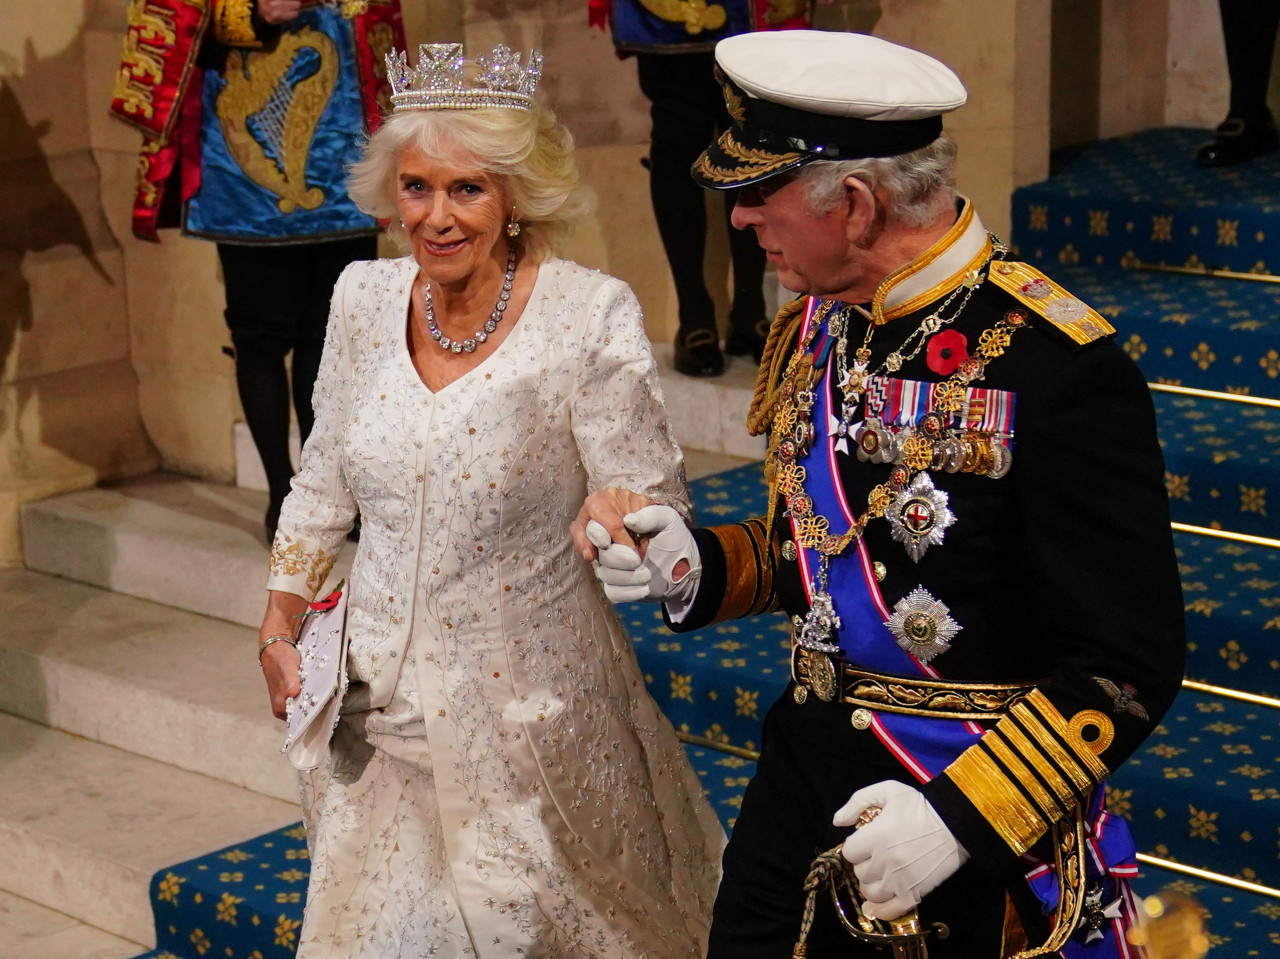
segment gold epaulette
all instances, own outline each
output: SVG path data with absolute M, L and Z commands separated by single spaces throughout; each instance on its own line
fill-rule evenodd
M 1023 262 L 996 260 L 989 271 L 989 281 L 1008 293 L 1074 343 L 1077 349 L 1116 332 L 1103 316 L 1060 286 L 1035 267 Z
M 747 427 L 750 435 L 755 436 L 765 433 L 772 420 L 783 375 L 790 357 L 791 347 L 797 339 L 804 316 L 807 297 L 799 297 L 781 306 L 770 327 L 758 373 L 754 393 L 747 416 Z

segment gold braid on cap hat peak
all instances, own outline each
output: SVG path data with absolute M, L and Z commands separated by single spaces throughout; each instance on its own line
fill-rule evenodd
M 415 110 L 478 109 L 493 107 L 529 110 L 533 104 L 533 94 L 542 74 L 543 55 L 537 51 L 530 51 L 527 65 L 521 65 L 521 55 L 502 44 L 497 45 L 488 57 L 476 56 L 471 63 L 474 67 L 470 84 L 465 75 L 467 64 L 461 43 L 420 44 L 417 66 L 412 69 L 408 66 L 406 51 L 391 51 L 386 55 L 387 77 L 392 89 L 393 113 Z

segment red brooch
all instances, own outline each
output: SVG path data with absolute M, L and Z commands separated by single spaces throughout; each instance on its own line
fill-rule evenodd
M 968 357 L 966 336 L 956 330 L 944 330 L 934 335 L 927 343 L 927 364 L 930 370 L 941 376 L 950 376 Z
M 336 606 L 341 596 L 344 584 L 340 582 L 336 588 L 328 595 L 322 599 L 309 603 L 309 609 L 315 612 L 321 612 L 329 610 Z

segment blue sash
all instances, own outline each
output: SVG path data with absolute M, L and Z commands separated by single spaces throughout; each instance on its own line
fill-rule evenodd
M 901 647 L 885 624 L 891 615 L 878 586 L 863 538 L 856 539 L 856 552 L 833 558 L 828 567 L 828 588 L 841 624 L 833 638 L 847 662 L 870 671 L 904 677 L 943 677 L 933 664 L 924 664 Z M 1101 882 L 1104 906 L 1116 901 L 1121 915 L 1104 926 L 1099 937 L 1085 946 L 1077 933 L 1062 953 L 1070 959 L 1108 959 L 1133 956 L 1132 947 L 1125 942 L 1123 931 L 1137 917 L 1127 879 L 1136 873 L 1134 847 L 1126 823 L 1103 810 L 1104 786 L 1093 792 L 1085 822 L 1088 847 L 1087 875 L 1090 882 Z M 942 773 L 962 752 L 980 739 L 985 730 L 975 722 L 914 716 L 873 710 L 871 728 L 877 737 L 922 784 Z M 837 466 L 836 439 L 829 429 L 835 364 L 827 362 L 817 385 L 812 417 L 815 439 L 809 454 L 796 460 L 806 469 L 805 492 L 812 500 L 814 513 L 829 518 L 832 536 L 845 533 L 866 505 L 846 502 Z M 1028 882 L 1049 915 L 1058 906 L 1059 890 L 1055 865 L 1026 857 Z M 815 549 L 801 546 L 792 524 L 805 591 L 811 601 L 820 555 Z M 813 340 L 816 358 L 830 353 L 825 320 Z M 802 343 L 815 315 L 817 302 L 810 298 L 801 335 Z M 963 630 L 954 642 L 964 642 Z
M 878 588 L 863 539 L 858 538 L 856 555 L 837 558 L 828 565 L 829 588 L 841 625 L 835 636 L 845 659 L 857 667 L 884 674 L 908 677 L 941 677 L 936 668 L 919 661 L 899 645 L 885 624 L 891 615 Z M 961 752 L 980 738 L 984 730 L 975 723 L 874 712 L 872 726 L 877 736 L 922 783 L 941 773 Z M 834 364 L 827 362 L 817 387 L 812 417 L 816 437 L 809 454 L 797 460 L 806 470 L 805 492 L 813 499 L 815 513 L 829 518 L 832 535 L 844 534 L 865 506 L 846 502 L 836 463 L 836 438 L 828 429 L 833 391 Z M 798 556 L 807 595 L 811 596 L 813 582 L 819 563 L 819 553 L 811 547 L 799 547 Z M 826 332 L 825 326 L 814 338 L 820 356 Z M 812 306 L 805 322 L 812 322 Z M 963 641 L 963 632 L 956 641 Z

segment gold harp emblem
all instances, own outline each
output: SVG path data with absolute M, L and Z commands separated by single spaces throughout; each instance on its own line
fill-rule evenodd
M 717 4 L 709 4 L 704 0 L 640 0 L 642 6 L 651 13 L 664 21 L 683 24 L 687 33 L 695 35 L 705 30 L 718 30 L 726 23 L 727 15 L 724 7 Z
M 231 156 L 249 179 L 280 197 L 277 205 L 283 214 L 298 208 L 315 210 L 324 200 L 324 190 L 306 185 L 306 167 L 310 146 L 318 122 L 335 88 L 339 70 L 336 44 L 320 31 L 306 27 L 283 35 L 276 49 L 268 52 L 253 51 L 238 63 L 233 55 L 226 72 L 227 85 L 218 98 L 216 110 Z

